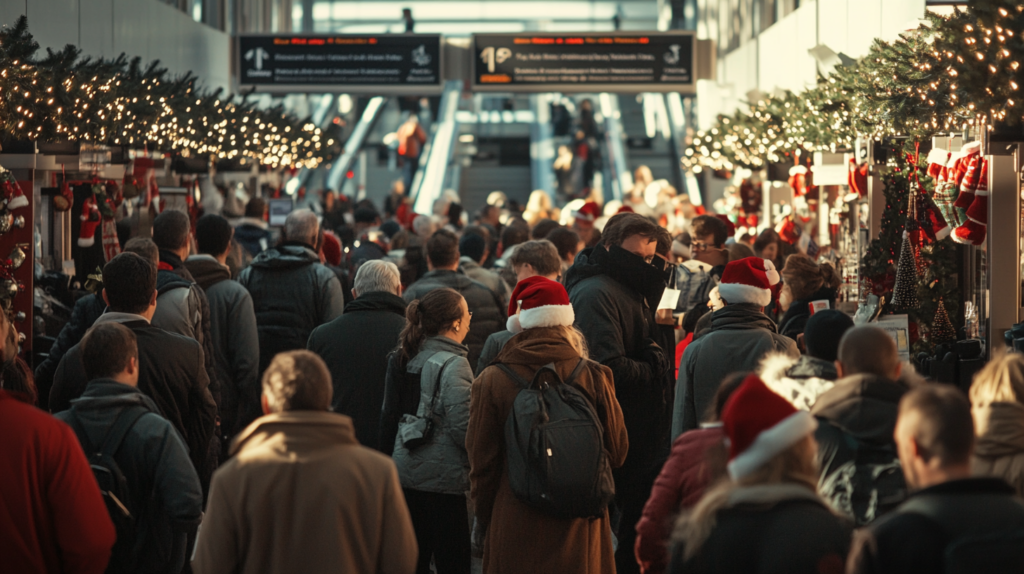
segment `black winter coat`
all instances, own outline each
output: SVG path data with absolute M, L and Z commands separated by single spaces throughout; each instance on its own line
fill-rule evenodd
M 380 450 L 379 431 L 388 363 L 388 354 L 398 346 L 400 334 L 405 325 L 405 301 L 396 295 L 385 292 L 372 292 L 361 295 L 346 307 L 343 315 L 315 329 L 308 340 L 307 348 L 322 357 L 331 373 L 334 389 L 332 407 L 335 412 L 347 415 L 352 418 L 357 438 L 362 445 Z
M 475 371 L 486 340 L 492 334 L 506 328 L 507 310 L 502 301 L 500 296 L 484 285 L 469 278 L 465 275 L 456 271 L 446 270 L 435 270 L 429 272 L 407 289 L 403 296 L 407 303 L 420 298 L 432 290 L 439 288 L 451 288 L 457 291 L 465 298 L 468 308 L 473 315 L 469 332 L 463 343 L 470 349 L 468 358 L 471 368 Z
M 806 299 L 793 301 L 788 309 L 779 322 L 779 333 L 796 340 L 798 336 L 804 332 L 807 322 L 811 315 L 809 304 L 814 301 L 825 300 L 829 301 L 830 309 L 834 309 L 836 305 L 836 290 L 829 288 L 822 288 Z
M 665 393 L 672 391 L 667 381 L 645 357 L 645 350 L 657 336 L 652 314 L 643 294 L 618 276 L 605 248 L 599 247 L 582 251 L 566 274 L 565 283 L 575 314 L 575 325 L 585 336 L 591 359 L 609 367 L 613 374 L 617 400 L 620 405 L 629 437 L 630 446 L 626 461 L 618 473 L 648 472 L 658 457 L 666 454 L 671 411 Z
M 83 296 L 75 303 L 70 320 L 61 330 L 51 348 L 46 359 L 36 367 L 34 374 L 35 382 L 38 394 L 38 404 L 44 408 L 48 407 L 50 391 L 54 381 L 54 375 L 61 360 L 70 348 L 78 344 L 88 330 L 107 307 L 100 293 Z
M 809 488 L 795 485 L 762 485 L 737 490 L 730 499 L 730 504 L 716 513 L 713 530 L 696 555 L 687 561 L 683 560 L 684 542 L 673 545 L 670 572 L 674 574 L 764 574 L 772 573 L 807 574 L 841 573 L 850 546 L 851 524 L 836 515 Z
M 245 288 L 230 278 L 230 269 L 207 255 L 190 256 L 184 264 L 208 298 L 210 310 L 210 335 L 214 364 L 220 384 L 220 408 L 222 432 L 226 438 L 232 437 L 262 415 L 260 399 L 261 387 L 258 375 L 259 358 L 258 353 L 259 346 L 256 322 L 251 296 Z
M 317 253 L 306 244 L 287 243 L 259 254 L 248 268 L 240 273 L 238 280 L 249 292 L 252 298 L 257 324 L 259 340 L 259 367 L 260 377 L 277 353 L 305 348 L 310 335 L 315 328 L 341 315 L 344 309 L 344 299 L 339 280 L 331 270 L 320 263 Z
M 187 447 L 174 427 L 162 416 L 156 404 L 136 388 L 108 379 L 97 379 L 90 382 L 81 398 L 72 401 L 72 409 L 56 414 L 58 418 L 70 424 L 76 433 L 83 432 L 91 445 L 98 449 L 122 412 L 141 410 L 146 412 L 131 428 L 114 457 L 128 484 L 129 507 L 133 509 L 136 520 L 136 536 L 134 548 L 124 549 L 136 555 L 133 572 L 178 574 L 191 552 L 186 546 L 187 538 L 194 535 L 201 516 L 203 499 L 199 479 L 189 457 Z M 119 556 L 117 564 L 131 564 Z M 115 551 L 121 552 L 122 548 L 115 545 Z
M 999 478 L 971 478 L 950 481 L 917 491 L 895 511 L 857 532 L 854 538 L 847 567 L 848 574 L 930 574 L 943 572 L 945 554 L 951 543 L 961 537 L 974 537 L 992 534 L 1010 534 L 1024 529 L 1024 503 L 1015 497 L 1015 490 Z M 995 565 L 999 572 L 1019 572 L 1021 567 L 1019 563 Z M 978 565 L 978 572 L 993 571 Z
M 208 492 L 209 482 L 216 463 L 216 457 L 210 457 L 210 445 L 215 431 L 217 406 L 209 389 L 209 382 L 205 369 L 202 349 L 195 340 L 161 330 L 140 319 L 121 322 L 136 334 L 139 357 L 139 389 L 156 403 L 161 413 L 181 435 L 189 449 L 189 456 L 200 478 L 204 492 Z M 70 409 L 71 400 L 83 396 L 88 382 L 82 362 L 80 345 L 75 345 L 64 357 L 58 367 L 49 401 L 51 413 Z

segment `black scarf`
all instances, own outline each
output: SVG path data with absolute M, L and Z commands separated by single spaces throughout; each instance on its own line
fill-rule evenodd
M 645 298 L 649 307 L 653 307 L 659 304 L 669 278 L 667 273 L 663 266 L 665 261 L 655 256 L 655 263 L 648 263 L 641 257 L 618 246 L 613 246 L 607 250 L 600 247 L 593 249 L 590 261 L 604 269 L 605 273 L 617 281 L 635 291 Z

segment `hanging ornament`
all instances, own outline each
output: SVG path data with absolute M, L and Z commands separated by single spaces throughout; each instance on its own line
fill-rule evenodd
M 95 238 L 96 230 L 100 223 L 101 219 L 99 210 L 93 197 L 87 197 L 82 207 L 82 212 L 80 216 L 80 231 L 77 243 L 79 247 L 85 248 L 92 247 L 95 242 Z
M 938 303 L 938 309 L 935 315 L 930 331 L 929 339 L 932 344 L 937 344 L 954 341 L 956 340 L 956 334 L 955 329 L 950 320 L 942 297 L 940 297 Z
M 25 261 L 27 256 L 22 247 L 22 243 L 14 247 L 7 259 L 7 264 L 13 269 L 18 269 Z
M 65 212 L 71 209 L 73 202 L 73 194 L 69 185 L 66 181 L 62 183 L 59 194 L 53 196 L 53 205 L 55 210 L 59 212 Z
M 14 217 L 12 213 L 6 209 L 2 209 L 0 212 L 0 235 L 5 234 L 10 231 L 14 223 Z
M 909 234 L 904 230 L 902 244 L 893 291 L 892 306 L 896 309 L 910 309 L 918 306 L 917 288 L 918 276 Z

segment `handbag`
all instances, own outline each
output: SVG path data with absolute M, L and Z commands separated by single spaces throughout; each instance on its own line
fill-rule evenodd
M 438 371 L 429 407 L 424 416 L 420 416 L 409 414 L 404 414 L 399 422 L 398 431 L 398 439 L 407 450 L 412 451 L 422 446 L 431 440 L 434 430 L 434 408 L 441 384 L 441 378 L 449 362 L 457 356 L 453 355 L 446 360 Z

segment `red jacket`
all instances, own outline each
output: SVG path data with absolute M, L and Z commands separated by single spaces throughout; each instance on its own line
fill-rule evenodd
M 4 391 L 0 391 L 0 468 L 0 555 L 4 571 L 31 574 L 50 574 L 65 573 L 102 574 L 106 568 L 115 539 L 115 531 L 91 469 L 75 435 L 69 426 L 44 412 L 17 400 Z
M 705 453 L 709 447 L 722 443 L 725 437 L 722 426 L 692 430 L 684 433 L 675 440 L 668 458 L 653 486 L 651 495 L 644 508 L 642 516 L 636 527 L 635 554 L 643 574 L 659 574 L 666 571 L 668 564 L 667 542 L 670 537 L 674 520 L 681 510 L 691 507 L 699 501 L 708 485 L 720 476 L 714 476 L 705 460 Z

